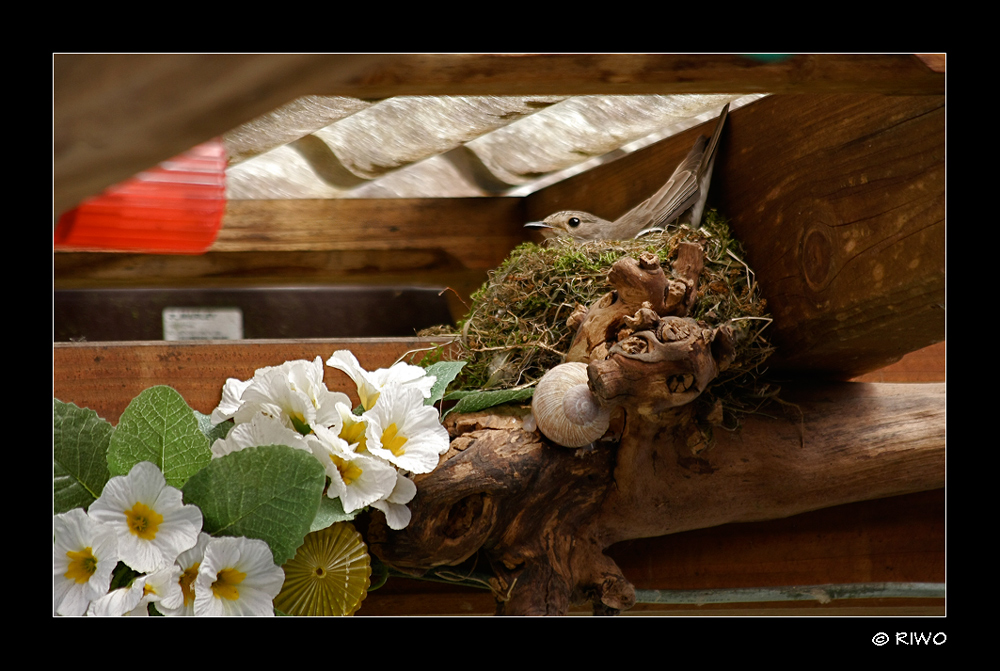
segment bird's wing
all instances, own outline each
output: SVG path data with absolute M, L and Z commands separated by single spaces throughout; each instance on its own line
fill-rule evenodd
M 704 153 L 701 166 L 699 170 L 699 174 L 705 173 L 713 163 L 721 134 L 724 125 L 728 115 L 729 103 L 727 103 L 721 111 L 712 137 Z
M 620 217 L 615 223 L 618 230 L 629 231 L 629 238 L 654 227 L 661 227 L 671 222 L 694 204 L 698 198 L 698 172 L 701 165 L 707 141 L 706 136 L 700 136 L 685 159 L 680 163 L 665 184 L 653 195 Z
M 677 167 L 666 183 L 651 197 L 620 217 L 616 222 L 624 230 L 635 230 L 634 236 L 645 234 L 652 229 L 659 230 L 685 213 L 689 208 L 696 207 L 694 226 L 698 225 L 704 205 L 716 153 L 721 133 L 728 115 L 729 103 L 721 111 L 711 139 L 700 136 L 686 157 Z
M 729 104 L 727 103 L 721 111 L 712 137 L 706 147 L 698 173 L 698 197 L 692 206 L 689 214 L 684 216 L 684 222 L 696 229 L 700 226 L 702 216 L 706 203 L 719 141 L 728 114 Z

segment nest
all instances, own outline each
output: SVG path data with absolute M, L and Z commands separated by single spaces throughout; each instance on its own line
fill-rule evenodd
M 707 402 L 721 399 L 730 411 L 754 410 L 764 396 L 756 383 L 762 365 L 773 349 L 761 334 L 771 320 L 766 314 L 766 305 L 749 267 L 744 263 L 741 245 L 731 237 L 728 222 L 713 210 L 706 212 L 702 227 L 696 231 L 684 226 L 644 236 L 636 240 L 575 242 L 567 238 L 549 239 L 544 246 L 526 242 L 514 249 L 502 265 L 491 273 L 483 287 L 472 295 L 473 306 L 466 318 L 459 323 L 451 357 L 467 361 L 455 388 L 470 390 L 514 389 L 535 385 L 546 371 L 562 362 L 576 331 L 567 326 L 567 319 L 578 306 L 589 306 L 612 289 L 606 280 L 610 267 L 623 256 L 638 257 L 644 250 L 657 254 L 669 278 L 680 242 L 700 243 L 704 251 L 705 264 L 699 280 L 697 300 L 688 316 L 713 326 L 729 322 L 738 335 L 736 359 L 703 394 Z M 439 327 L 425 331 L 420 335 L 443 335 L 446 330 Z

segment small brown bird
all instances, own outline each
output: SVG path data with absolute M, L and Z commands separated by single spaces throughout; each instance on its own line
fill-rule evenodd
M 544 228 L 543 234 L 550 236 L 567 235 L 578 241 L 630 239 L 663 228 L 677 219 L 695 228 L 699 227 L 706 200 L 718 143 L 728 112 L 728 103 L 722 110 L 711 140 L 700 135 L 687 156 L 677 167 L 669 179 L 655 194 L 612 222 L 583 211 L 565 210 L 550 215 L 542 221 L 526 223 L 525 227 Z

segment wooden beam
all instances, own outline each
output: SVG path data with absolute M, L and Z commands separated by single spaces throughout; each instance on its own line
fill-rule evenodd
M 907 54 L 870 55 L 858 54 L 797 55 L 774 60 L 736 55 L 628 54 L 64 54 L 53 57 L 55 217 L 109 186 L 303 95 L 341 95 L 374 100 L 399 95 L 636 94 L 762 92 L 785 93 L 848 91 L 899 95 L 944 94 L 943 59 L 930 60 Z
M 521 200 L 512 198 L 461 198 L 457 199 L 403 199 L 249 200 L 228 202 L 221 233 L 209 251 L 226 252 L 258 251 L 273 252 L 294 251 L 435 249 L 447 253 L 469 268 L 495 268 L 513 247 L 526 237 L 522 226 L 525 222 Z
M 765 98 L 732 114 L 728 135 L 724 139 L 712 183 L 720 210 L 733 219 L 733 232 L 742 242 L 775 322 L 770 335 L 778 349 L 770 364 L 774 370 L 821 373 L 846 379 L 884 367 L 905 354 L 944 340 L 945 234 L 945 112 L 943 96 L 824 95 Z

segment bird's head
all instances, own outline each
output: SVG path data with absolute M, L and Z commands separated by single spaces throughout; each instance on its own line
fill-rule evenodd
M 546 237 L 563 236 L 568 236 L 578 241 L 596 240 L 609 238 L 611 223 L 587 212 L 570 210 L 557 212 L 546 217 L 543 221 L 526 223 L 524 227 L 540 228 Z

